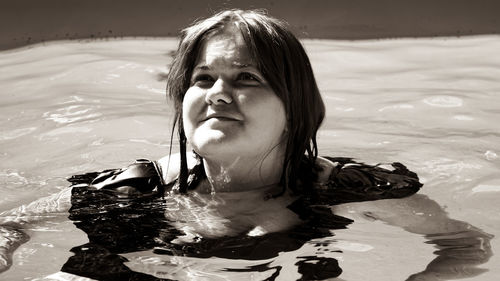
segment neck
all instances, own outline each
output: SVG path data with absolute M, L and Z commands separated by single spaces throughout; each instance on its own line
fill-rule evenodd
M 268 190 L 279 185 L 281 177 L 284 156 L 280 153 L 272 152 L 262 157 L 247 158 L 240 156 L 229 160 L 217 159 L 203 159 L 206 175 L 212 192 L 234 192 L 264 190 Z

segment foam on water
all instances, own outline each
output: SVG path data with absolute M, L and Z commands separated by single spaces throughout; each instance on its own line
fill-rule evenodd
M 31 238 L 14 253 L 12 267 L 0 276 L 8 280 L 33 279 L 56 275 L 70 255 L 69 248 L 85 243 L 85 235 L 66 218 L 63 201 L 56 199 L 57 205 L 45 204 L 35 199 L 57 194 L 67 186 L 65 178 L 73 174 L 124 166 L 138 158 L 158 159 L 168 153 L 172 112 L 164 97 L 164 77 L 171 59 L 169 53 L 178 45 L 175 39 L 148 40 L 147 39 L 81 42 L 53 42 L 0 53 L 0 127 L 0 193 L 0 211 L 6 212 L 1 221 L 13 219 Z M 304 40 L 327 108 L 327 116 L 319 135 L 320 154 L 353 157 L 371 163 L 400 161 L 418 173 L 425 185 L 422 192 L 435 203 L 423 203 L 425 208 L 411 207 L 406 220 L 413 221 L 430 216 L 445 216 L 464 222 L 496 236 L 500 236 L 499 173 L 500 130 L 496 121 L 500 119 L 500 36 L 480 36 L 479 37 L 358 41 Z M 139 271 L 180 278 L 266 278 L 274 274 L 276 265 L 284 266 L 282 280 L 297 278 L 296 257 L 312 254 L 335 257 L 344 271 L 340 277 L 346 280 L 366 280 L 366 275 L 376 280 L 401 280 L 424 269 L 433 258 L 433 243 L 426 243 L 429 237 L 377 221 L 378 216 L 396 217 L 414 203 L 394 200 L 401 203 L 363 203 L 336 207 L 337 214 L 355 219 L 348 229 L 336 231 L 322 253 L 307 243 L 295 253 L 282 253 L 261 271 L 239 273 L 235 270 L 224 272 L 221 268 L 251 268 L 259 263 L 212 258 L 205 260 L 191 258 L 156 256 L 151 252 L 128 253 L 128 266 Z M 500 275 L 499 262 L 500 243 L 494 238 L 491 242 L 493 255 L 487 263 L 480 265 L 489 272 L 471 276 L 475 280 L 495 280 Z M 14 228 L 6 228 L 6 237 L 19 235 Z M 442 239 L 455 239 L 442 233 Z

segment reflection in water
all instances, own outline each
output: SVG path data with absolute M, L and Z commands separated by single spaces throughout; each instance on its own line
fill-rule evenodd
M 492 236 L 477 229 L 473 229 L 465 230 L 459 232 L 430 234 L 425 236 L 428 240 L 428 243 L 434 245 L 438 250 L 434 253 L 438 256 L 427 266 L 425 270 L 414 275 L 410 276 L 408 280 L 446 280 L 471 277 L 476 276 L 488 270 L 476 266 L 487 262 L 492 255 L 491 247 L 489 242 Z M 455 221 L 455 223 L 461 224 L 462 222 Z
M 409 232 L 421 235 L 428 241 L 424 242 L 437 248 L 434 252 L 436 256 L 426 267 L 423 271 L 411 275 L 407 280 L 449 280 L 476 276 L 488 270 L 477 267 L 487 262 L 493 254 L 490 245 L 490 241 L 493 236 L 466 222 L 449 218 L 446 212 L 434 201 L 422 194 L 416 194 L 410 197 L 398 200 L 384 200 L 365 203 L 355 203 L 349 206 L 350 213 L 357 213 L 371 220 L 380 220 L 392 225 L 400 227 Z
M 216 271 L 220 274 L 253 274 L 263 280 L 274 280 L 288 269 L 283 269 L 285 265 L 273 261 L 284 252 L 290 253 L 297 250 L 313 240 L 316 253 L 320 253 L 326 248 L 334 248 L 336 242 L 331 230 L 347 228 L 354 220 L 333 213 L 331 207 L 321 206 L 310 206 L 299 200 L 288 207 L 305 221 L 286 231 L 270 233 L 260 236 L 251 236 L 243 235 L 234 237 L 208 238 L 199 238 L 196 242 L 179 244 L 172 240 L 184 234 L 172 226 L 165 216 L 166 202 L 164 197 L 152 195 L 129 199 L 119 198 L 111 191 L 89 189 L 86 184 L 73 186 L 70 217 L 74 224 L 88 235 L 89 242 L 71 250 L 74 254 L 63 266 L 62 271 L 99 280 L 159 280 L 184 279 L 191 258 L 208 260 L 213 257 L 220 259 L 255 261 L 238 267 L 221 264 Z M 465 222 L 449 219 L 444 211 L 433 201 L 423 195 L 416 195 L 400 200 L 380 200 L 374 206 L 392 212 L 397 212 L 396 216 L 384 216 L 382 212 L 363 212 L 364 215 L 373 219 L 380 219 L 414 233 L 422 234 L 428 239 L 428 243 L 437 246 L 436 258 L 432 260 L 424 271 L 412 275 L 407 280 L 446 280 L 477 275 L 484 271 L 476 266 L 486 262 L 492 254 L 489 242 L 492 236 L 487 234 Z M 342 271 L 337 260 L 333 258 L 319 255 L 299 255 L 294 257 L 294 267 L 299 280 L 321 280 L 340 276 Z M 148 253 L 144 260 L 128 260 L 125 255 L 136 252 Z M 80 177 L 72 183 L 88 183 L 96 174 L 89 174 L 88 178 Z M 183 265 L 177 258 L 186 259 Z M 363 207 L 363 203 L 353 203 Z
M 403 228 L 414 233 L 423 234 L 428 241 L 426 243 L 433 245 L 437 250 L 433 253 L 438 256 L 429 263 L 425 270 L 410 276 L 408 280 L 447 280 L 459 278 L 464 278 L 476 276 L 488 270 L 476 266 L 486 263 L 493 254 L 491 249 L 490 242 L 493 236 L 465 222 L 448 218 L 447 214 L 444 211 L 436 202 L 423 195 L 416 195 L 411 199 L 425 211 L 426 222 L 427 226 L 420 226 L 416 224 L 407 223 Z
M 15 249 L 20 245 L 24 243 L 29 240 L 29 236 L 23 232 L 13 227 L 4 225 L 0 225 L 0 273 L 8 269 L 8 268 L 12 263 L 12 254 Z

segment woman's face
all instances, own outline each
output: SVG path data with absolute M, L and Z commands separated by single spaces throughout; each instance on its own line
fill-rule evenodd
M 285 142 L 283 141 L 286 124 L 286 116 L 283 103 L 274 92 L 257 68 L 255 60 L 251 57 L 240 31 L 234 27 L 226 27 L 223 31 L 207 39 L 201 48 L 192 74 L 190 86 L 185 95 L 183 102 L 183 120 L 186 137 L 195 151 L 204 158 L 233 157 L 248 155 L 252 155 L 256 157 L 267 156 L 271 150 L 283 148 Z

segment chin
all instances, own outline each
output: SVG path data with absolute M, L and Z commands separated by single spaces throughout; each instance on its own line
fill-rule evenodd
M 234 138 L 229 135 L 219 131 L 213 131 L 207 132 L 201 132 L 195 133 L 190 141 L 191 145 L 196 153 L 203 157 L 206 157 L 212 155 L 216 155 L 225 154 L 231 152 L 231 148 L 238 147 L 234 142 Z

